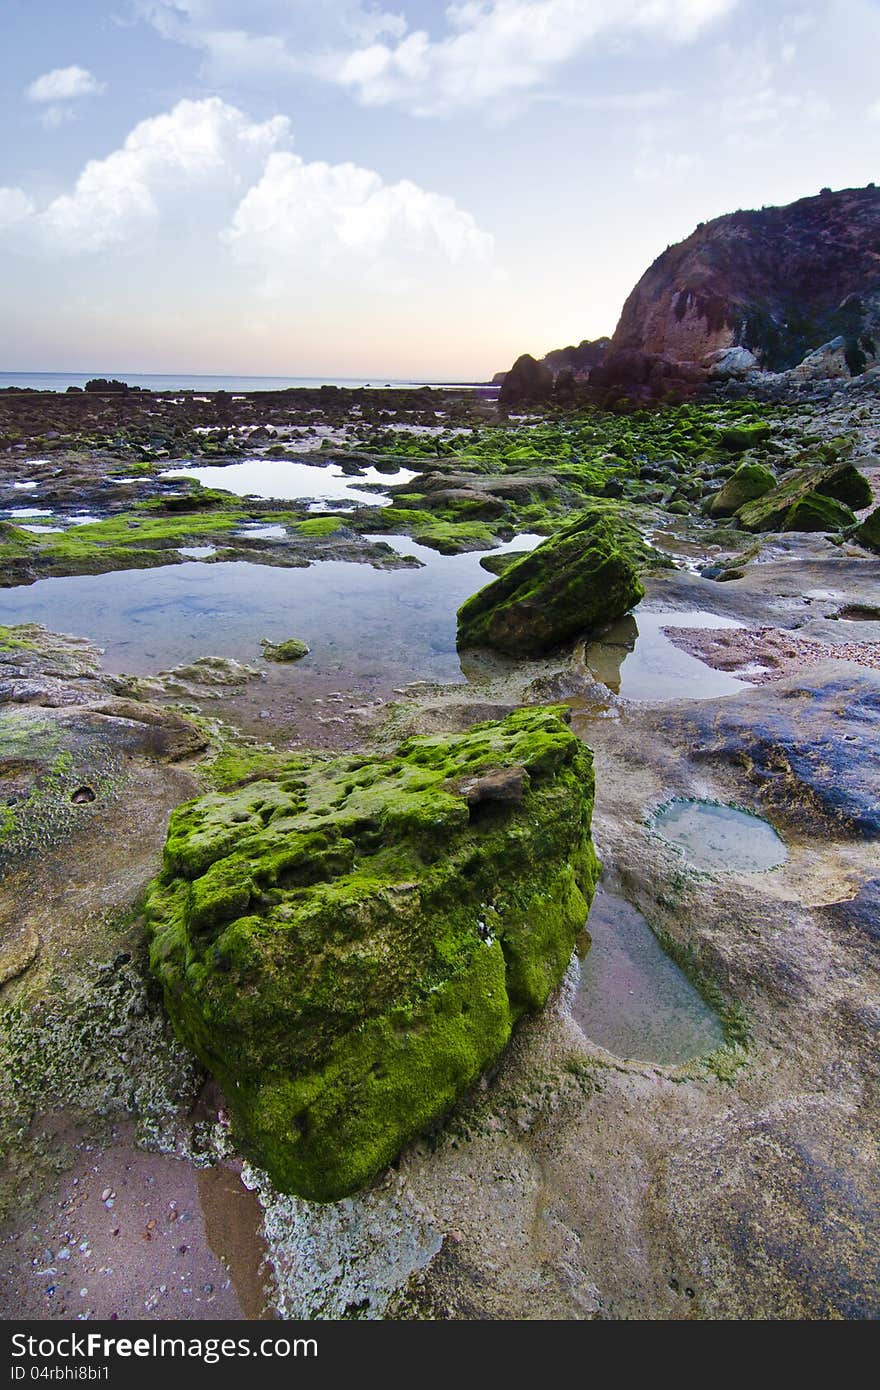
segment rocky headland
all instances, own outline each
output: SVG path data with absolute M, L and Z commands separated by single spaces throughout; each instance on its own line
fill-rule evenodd
M 575 393 L 592 401 L 680 399 L 720 390 L 773 400 L 822 396 L 880 368 L 880 189 L 873 186 L 820 193 L 785 206 L 736 211 L 699 225 L 687 239 L 666 249 L 647 270 L 627 298 L 613 336 L 547 354 L 540 362 L 526 355 L 503 377 L 502 401 L 568 399 Z

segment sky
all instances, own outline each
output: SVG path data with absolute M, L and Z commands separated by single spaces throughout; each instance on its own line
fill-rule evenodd
M 880 0 L 456 0 L 3 0 L 0 106 L 5 137 L 0 162 L 0 370 L 168 372 L 485 379 L 526 350 L 535 354 L 612 332 L 627 294 L 658 253 L 716 215 L 879 180 L 880 172 Z

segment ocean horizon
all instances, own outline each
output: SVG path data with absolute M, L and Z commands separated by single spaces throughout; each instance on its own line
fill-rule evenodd
M 71 387 L 83 388 L 88 381 L 100 378 L 120 380 L 131 386 L 156 391 L 192 390 L 210 392 L 223 390 L 234 392 L 312 388 L 329 385 L 350 389 L 369 388 L 415 388 L 427 386 L 455 386 L 465 388 L 475 388 L 489 383 L 383 377 L 379 375 L 350 378 L 322 376 L 272 376 L 233 374 L 159 373 L 135 373 L 120 371 L 98 370 L 85 372 L 0 372 L 0 389 L 16 388 L 50 392 L 65 392 Z

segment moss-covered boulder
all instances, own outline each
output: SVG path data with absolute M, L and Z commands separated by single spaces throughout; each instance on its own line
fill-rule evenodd
M 152 965 L 176 1029 L 223 1085 L 243 1149 L 268 1170 L 278 1187 L 317 1200 L 335 1200 L 365 1184 L 396 1156 L 404 1144 L 439 1118 L 500 1054 L 519 1015 L 541 1007 L 564 972 L 588 910 L 598 868 L 590 837 L 593 790 L 592 755 L 552 710 L 530 709 L 457 735 L 412 738 L 386 758 L 304 756 L 281 762 L 272 776 L 182 805 L 171 818 L 162 874 L 152 887 L 146 906 Z
M 858 478 L 868 487 L 867 482 L 849 462 L 837 462 L 829 465 L 820 463 L 792 470 L 770 491 L 741 507 L 736 514 L 738 520 L 745 529 L 754 532 L 795 529 L 787 524 L 792 510 L 797 503 L 811 494 L 818 493 L 827 498 L 845 503 L 845 497 L 858 495 Z M 854 516 L 849 523 L 839 522 L 833 527 L 817 529 L 838 529 L 841 525 L 854 523 Z
M 854 537 L 860 544 L 880 555 L 880 506 L 877 506 L 869 515 L 856 531 Z
M 631 558 L 623 552 L 616 527 L 603 512 L 586 512 L 568 527 L 505 570 L 501 576 L 464 603 L 458 612 L 458 647 L 487 646 L 516 655 L 536 655 L 618 619 L 638 602 L 645 592 Z
M 770 469 L 762 465 L 754 463 L 742 463 L 712 499 L 710 510 L 712 516 L 731 516 L 747 503 L 766 494 L 776 486 L 776 477 Z
M 263 648 L 262 655 L 265 660 L 280 663 L 287 663 L 299 660 L 309 654 L 310 649 L 306 643 L 300 639 L 290 638 L 277 643 L 273 643 L 267 639 L 261 639 L 260 644 Z
M 751 423 L 744 423 L 721 428 L 718 433 L 718 441 L 721 447 L 732 453 L 741 453 L 748 449 L 764 444 L 770 439 L 773 431 L 771 425 L 764 422 L 759 421 Z
M 782 529 L 788 532 L 796 531 L 805 532 L 835 532 L 856 524 L 856 518 L 849 507 L 815 491 L 807 494 L 792 505 L 785 518 Z
M 816 486 L 816 491 L 855 510 L 859 510 L 870 505 L 873 499 L 872 488 L 864 476 L 852 463 L 846 463 L 833 470 L 828 477 L 819 481 Z

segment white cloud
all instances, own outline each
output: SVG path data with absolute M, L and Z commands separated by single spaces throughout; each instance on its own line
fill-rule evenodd
M 451 199 L 407 180 L 389 184 L 377 172 L 349 163 L 308 162 L 290 151 L 291 131 L 285 116 L 256 123 L 240 110 L 216 97 L 199 101 L 183 100 L 168 112 L 136 124 L 120 148 L 86 165 L 71 192 L 57 197 L 39 211 L 21 189 L 0 189 L 0 220 L 18 248 L 54 257 L 114 251 L 130 253 L 151 245 L 165 247 L 171 260 L 182 254 L 185 240 L 203 263 L 231 260 L 261 286 L 277 291 L 314 294 L 321 277 L 391 290 L 437 282 L 437 267 L 486 267 L 491 261 L 494 241 Z
M 55 198 L 36 218 L 35 232 L 45 246 L 71 254 L 97 251 L 113 245 L 137 246 L 144 235 L 151 232 L 163 217 L 173 213 L 189 222 L 200 219 L 206 210 L 201 201 L 214 191 L 224 198 L 239 196 L 261 169 L 269 152 L 289 141 L 289 122 L 281 116 L 256 124 L 236 108 L 215 97 L 200 101 L 183 100 L 167 113 L 140 122 L 129 134 L 122 147 L 103 159 L 90 161 L 81 173 L 72 193 Z
M 0 230 L 9 228 L 28 219 L 35 212 L 35 206 L 31 199 L 19 188 L 7 187 L 0 187 Z
M 323 62 L 324 73 L 352 91 L 367 105 L 398 104 L 418 115 L 438 115 L 465 108 L 489 105 L 509 93 L 538 87 L 559 67 L 595 41 L 623 36 L 656 38 L 674 43 L 687 42 L 733 9 L 737 0 L 617 0 L 612 6 L 605 0 L 466 0 L 447 9 L 451 35 L 435 42 L 423 31 L 412 32 L 395 46 L 380 43 Z
M 73 65 L 65 68 L 54 69 L 35 79 L 26 90 L 27 100 L 36 103 L 59 103 L 101 93 L 105 89 L 105 85 L 97 80 L 91 72 L 77 65 Z
M 440 115 L 462 110 L 493 106 L 502 99 L 540 87 L 559 68 L 595 42 L 628 43 L 641 37 L 676 44 L 689 42 L 733 10 L 739 0 L 591 0 L 460 0 L 445 8 L 445 31 L 435 38 L 424 28 L 412 27 L 405 17 L 369 7 L 356 0 L 326 0 L 320 5 L 303 0 L 145 0 L 135 0 L 140 13 L 165 36 L 203 51 L 207 73 L 215 80 L 306 71 L 344 89 L 365 105 L 397 105 L 417 115 Z
M 270 294 L 292 288 L 309 269 L 339 277 L 367 278 L 373 286 L 400 291 L 430 273 L 432 265 L 485 266 L 492 260 L 493 240 L 452 199 L 426 190 L 408 180 L 388 185 L 373 171 L 348 163 L 305 162 L 293 153 L 280 152 L 270 155 L 262 178 L 243 198 L 223 239 L 238 262 L 256 273 Z

